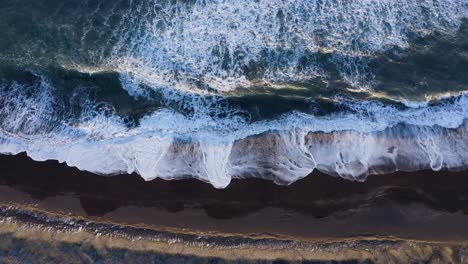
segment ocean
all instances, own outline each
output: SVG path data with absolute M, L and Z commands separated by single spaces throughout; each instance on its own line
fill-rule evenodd
M 290 184 L 308 175 L 314 170 L 351 180 L 364 181 L 368 175 L 390 173 L 395 171 L 446 170 L 468 169 L 468 2 L 464 0 L 299 0 L 295 1 L 281 0 L 232 1 L 226 0 L 0 0 L 0 138 L 0 154 L 16 154 L 24 152 L 35 161 L 55 160 L 97 174 L 137 173 L 146 180 L 197 178 L 219 188 L 227 187 L 233 178 L 264 178 L 283 185 Z

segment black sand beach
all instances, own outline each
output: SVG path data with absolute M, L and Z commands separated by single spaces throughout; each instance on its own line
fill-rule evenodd
M 468 0 L 252 0 L 0 0 L 0 225 L 0 263 L 386 263 L 468 263 Z
M 17 156 L 0 156 L 0 202 L 2 206 L 2 219 L 10 219 L 1 225 L 16 223 L 43 225 L 61 230 L 74 230 L 84 226 L 87 232 L 114 235 L 118 233 L 128 239 L 139 238 L 145 240 L 154 238 L 163 243 L 171 240 L 188 245 L 198 242 L 219 247 L 238 248 L 242 245 L 249 245 L 249 250 L 273 247 L 292 248 L 306 248 L 311 245 L 326 245 L 333 248 L 338 243 L 351 243 L 360 250 L 392 247 L 400 243 L 440 243 L 460 247 L 465 244 L 468 233 L 466 226 L 468 207 L 468 181 L 467 172 L 401 172 L 388 175 L 371 176 L 364 182 L 354 182 L 315 172 L 302 180 L 289 186 L 279 186 L 269 181 L 257 179 L 234 180 L 226 190 L 217 190 L 210 185 L 196 180 L 169 181 L 157 180 L 146 182 L 137 175 L 123 175 L 106 177 L 80 171 L 54 161 L 36 162 L 22 154 Z M 228 259 L 243 257 L 245 253 L 232 253 Z M 223 257 L 209 249 L 205 256 Z M 449 255 L 460 260 L 457 252 Z M 268 259 L 285 255 L 269 255 Z M 291 256 L 286 256 L 290 260 L 296 259 Z

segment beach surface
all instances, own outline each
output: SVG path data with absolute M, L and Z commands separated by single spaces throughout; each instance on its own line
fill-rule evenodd
M 468 252 L 467 244 L 468 178 L 465 171 L 459 172 L 401 172 L 388 175 L 371 176 L 364 182 L 355 182 L 315 172 L 300 181 L 288 186 L 280 186 L 266 180 L 254 179 L 235 180 L 225 189 L 219 190 L 206 183 L 192 179 L 177 181 L 157 180 L 146 182 L 137 175 L 100 176 L 74 169 L 54 161 L 36 162 L 21 154 L 16 156 L 0 156 L 0 205 L 2 244 L 2 254 L 5 259 L 26 259 L 34 254 L 26 253 L 39 243 L 44 252 L 32 251 L 50 257 L 50 249 L 57 253 L 55 257 L 80 258 L 82 251 L 99 248 L 106 249 L 93 257 L 106 255 L 106 259 L 123 258 L 116 251 L 139 255 L 142 259 L 180 257 L 170 261 L 196 260 L 203 263 L 215 260 L 220 262 L 241 261 L 251 262 L 280 260 L 291 261 L 315 260 L 320 261 L 336 260 L 379 263 L 417 261 L 464 262 Z M 25 243 L 21 254 L 13 254 L 19 242 Z M 73 253 L 63 251 L 63 244 L 76 249 Z

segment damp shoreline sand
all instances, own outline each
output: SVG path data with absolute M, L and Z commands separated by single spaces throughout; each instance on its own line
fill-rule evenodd
M 464 201 L 468 190 L 467 172 L 420 172 L 370 176 L 366 182 L 354 182 L 325 175 L 317 172 L 289 186 L 280 186 L 266 180 L 252 179 L 235 180 L 226 190 L 216 190 L 211 185 L 195 180 L 170 181 L 158 180 L 146 182 L 136 175 L 104 177 L 81 171 L 53 161 L 36 162 L 23 155 L 13 156 L 0 156 L 0 212 L 2 234 L 37 241 L 46 238 L 44 243 L 62 243 L 81 244 L 86 241 L 96 247 L 117 248 L 135 252 L 155 252 L 205 258 L 219 258 L 229 261 L 238 259 L 255 260 L 354 260 L 378 262 L 393 256 L 389 251 L 399 252 L 402 261 L 406 260 L 442 256 L 460 262 L 465 253 L 468 231 L 464 226 L 467 220 L 468 204 Z

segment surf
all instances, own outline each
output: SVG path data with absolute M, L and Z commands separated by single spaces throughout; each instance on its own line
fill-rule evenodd
M 98 174 L 138 173 L 146 180 L 157 178 L 171 179 L 196 178 L 220 188 L 226 187 L 233 178 L 257 177 L 270 179 L 279 184 L 290 184 L 317 170 L 352 180 L 362 181 L 370 174 L 379 174 L 402 170 L 459 170 L 467 167 L 466 120 L 468 113 L 468 81 L 463 73 L 467 69 L 468 5 L 465 1 L 422 1 L 411 3 L 404 1 L 220 1 L 135 1 L 72 2 L 31 8 L 35 3 L 26 1 L 24 5 L 0 10 L 0 15 L 6 18 L 24 15 L 24 22 L 10 26 L 2 18 L 0 26 L 12 41 L 1 40 L 0 67 L 0 153 L 13 154 L 24 152 L 37 161 L 55 160 Z M 79 14 L 76 20 L 64 19 Z

